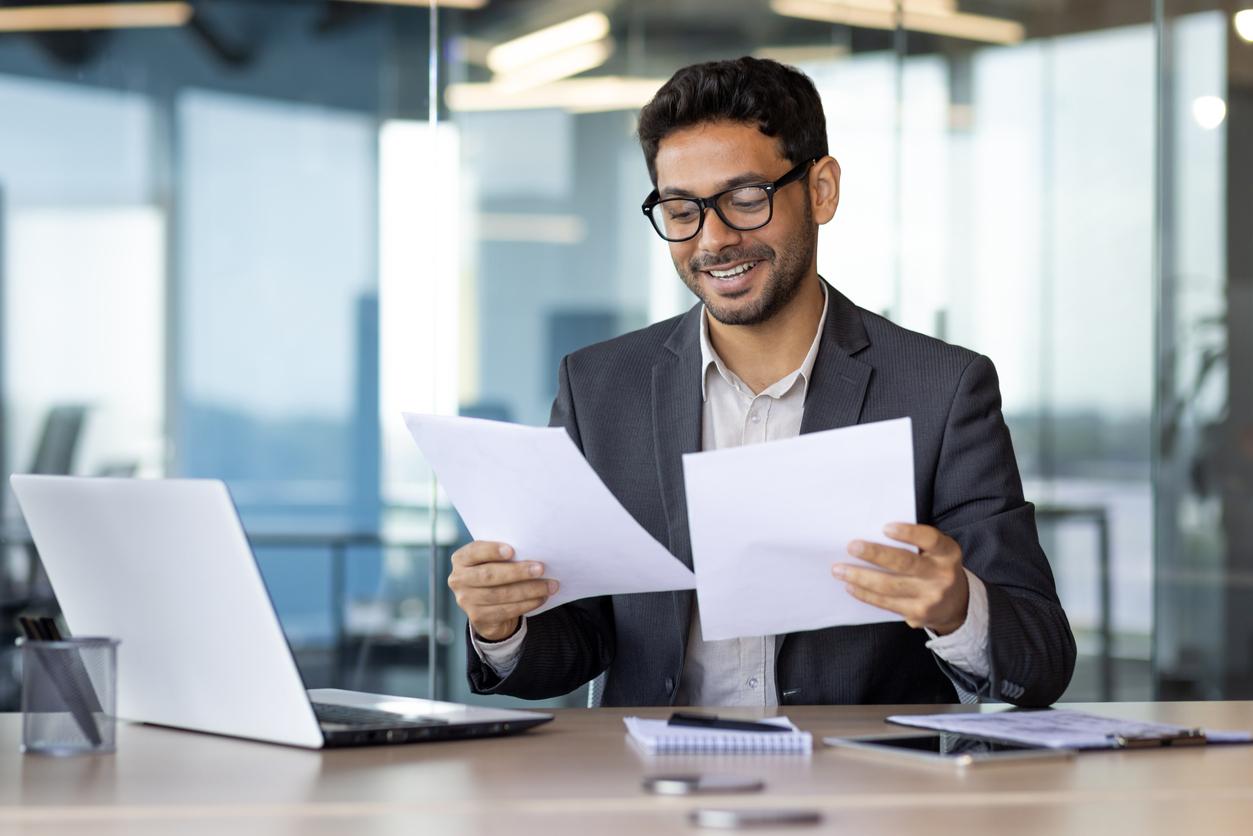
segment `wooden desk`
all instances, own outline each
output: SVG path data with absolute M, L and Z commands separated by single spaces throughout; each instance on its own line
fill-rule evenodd
M 33 834 L 335 834 L 579 834 L 583 835 L 695 833 L 685 814 L 696 806 L 785 806 L 819 808 L 826 818 L 821 828 L 788 829 L 786 833 L 897 834 L 1184 834 L 1253 833 L 1253 747 L 1243 746 L 1084 754 L 1073 761 L 986 767 L 961 772 L 885 762 L 818 747 L 811 757 L 675 756 L 647 761 L 625 742 L 622 715 L 665 716 L 665 710 L 566 709 L 551 724 L 518 737 L 321 753 L 142 726 L 121 726 L 117 755 L 61 759 L 19 754 L 20 717 L 0 714 L 0 833 Z M 640 792 L 640 780 L 649 773 L 694 770 L 756 774 L 768 782 L 765 794 L 702 799 L 653 797 Z M 1119 716 L 1222 728 L 1253 729 L 1253 702 L 1114 704 L 1078 706 Z M 816 735 L 881 733 L 883 716 L 898 709 L 879 707 L 792 707 L 787 714 Z M 937 710 L 914 706 L 902 711 Z

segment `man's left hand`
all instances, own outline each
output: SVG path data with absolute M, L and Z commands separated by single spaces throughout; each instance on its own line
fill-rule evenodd
M 940 635 L 946 635 L 960 628 L 966 619 L 969 591 L 959 543 L 932 526 L 895 523 L 884 527 L 885 534 L 891 539 L 917 547 L 919 552 L 858 540 L 849 544 L 849 554 L 886 571 L 847 564 L 835 564 L 832 571 L 836 577 L 845 581 L 847 590 L 859 600 L 902 615 L 911 627 L 925 627 Z

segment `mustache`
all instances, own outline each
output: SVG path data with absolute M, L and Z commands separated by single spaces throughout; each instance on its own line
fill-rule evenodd
M 764 246 L 747 249 L 735 249 L 725 250 L 715 255 L 692 258 L 688 263 L 690 271 L 694 273 L 705 270 L 716 269 L 739 262 L 752 261 L 766 261 L 773 262 L 775 255 L 773 249 Z

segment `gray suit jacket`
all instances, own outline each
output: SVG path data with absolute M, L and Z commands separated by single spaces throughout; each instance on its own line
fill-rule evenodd
M 967 691 L 1025 706 L 1046 706 L 1059 698 L 1071 678 L 1075 659 L 1074 640 L 1037 535 L 1033 506 L 1025 501 L 1010 438 L 1001 413 L 998 382 L 991 362 L 985 357 L 899 327 L 863 309 L 829 287 L 828 313 L 805 404 L 801 433 L 909 416 L 913 424 L 917 519 L 950 535 L 962 546 L 965 566 L 985 582 L 988 594 L 991 676 L 981 682 L 939 660 L 925 647 L 926 633 L 898 622 L 832 628 L 780 636 L 775 664 L 780 704 L 933 703 L 957 701 L 954 681 Z M 563 360 L 550 424 L 564 426 L 597 474 L 637 521 L 689 568 L 692 560 L 680 455 L 701 450 L 701 358 L 698 305 L 681 316 L 572 353 Z M 539 699 L 566 694 L 606 671 L 604 705 L 663 705 L 672 704 L 679 685 L 692 610 L 692 591 L 597 598 L 573 602 L 528 619 L 528 634 L 515 670 L 502 680 L 469 649 L 468 675 L 473 691 Z

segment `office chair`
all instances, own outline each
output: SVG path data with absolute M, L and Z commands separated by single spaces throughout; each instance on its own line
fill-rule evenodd
M 27 472 L 35 474 L 66 475 L 72 472 L 73 459 L 76 454 L 88 408 L 81 405 L 62 405 L 52 407 L 46 415 L 33 461 Z

